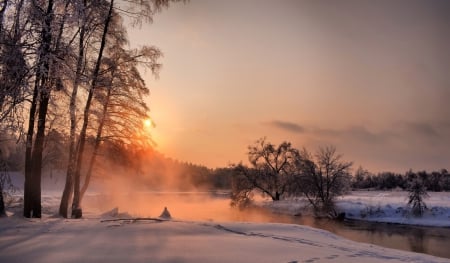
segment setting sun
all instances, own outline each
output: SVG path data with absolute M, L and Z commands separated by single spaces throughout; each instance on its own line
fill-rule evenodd
M 144 123 L 144 127 L 148 128 L 152 127 L 152 120 L 150 119 L 145 119 L 143 123 Z

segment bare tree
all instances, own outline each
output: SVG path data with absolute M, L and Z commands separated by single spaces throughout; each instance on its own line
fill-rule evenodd
M 295 178 L 296 170 L 296 166 L 299 156 L 299 151 L 291 146 L 290 142 L 284 142 L 277 146 L 267 142 L 265 138 L 257 140 L 255 145 L 249 146 L 249 150 L 248 155 L 251 169 L 241 164 L 235 167 L 235 171 L 237 175 L 233 177 L 233 185 L 238 186 L 233 189 L 232 197 L 235 198 L 234 203 L 239 203 L 241 198 L 243 202 L 247 202 L 252 190 L 256 190 L 263 194 L 268 195 L 274 201 L 280 200 L 283 195 L 288 191 Z
M 334 205 L 334 199 L 338 196 L 343 194 L 349 189 L 351 177 L 350 170 L 353 162 L 347 162 L 342 160 L 342 155 L 336 152 L 336 147 L 329 146 L 324 148 L 320 148 L 313 157 L 305 148 L 301 153 L 301 161 L 297 163 L 299 166 L 295 187 L 297 187 L 296 191 L 305 195 L 314 209 L 316 215 L 321 216 L 327 214 L 333 216 L 337 215 Z
M 138 64 L 149 68 L 157 75 L 160 65 L 156 60 L 161 56 L 161 52 L 157 48 L 151 47 L 144 47 L 138 50 L 125 50 L 122 46 L 126 43 L 121 36 L 124 30 L 117 24 L 111 34 L 117 39 L 109 41 L 113 43 L 107 50 L 107 54 L 102 64 L 104 69 L 102 72 L 101 80 L 97 89 L 95 98 L 100 109 L 97 115 L 97 132 L 95 136 L 93 152 L 89 161 L 84 182 L 81 189 L 81 200 L 88 187 L 94 165 L 102 140 L 117 140 L 126 144 L 133 144 L 136 148 L 140 140 L 143 144 L 151 142 L 148 131 L 143 130 L 143 120 L 148 119 L 148 107 L 143 98 L 150 93 L 137 69 Z M 142 134 L 144 138 L 138 138 Z
M 168 6 L 170 0 L 158 0 L 134 1 L 134 0 L 122 2 L 117 5 L 115 4 L 114 0 L 110 0 L 108 4 L 108 11 L 105 17 L 103 29 L 98 53 L 88 89 L 88 93 L 83 112 L 83 120 L 77 145 L 75 160 L 77 161 L 73 171 L 74 179 L 72 210 L 72 217 L 79 218 L 82 214 L 80 203 L 81 197 L 80 187 L 81 179 L 81 171 L 85 146 L 86 142 L 87 130 L 89 123 L 93 98 L 96 90 L 99 87 L 101 78 L 101 67 L 104 54 L 104 51 L 108 44 L 108 37 L 110 24 L 114 21 L 114 16 L 118 16 L 120 11 L 131 17 L 138 22 L 143 18 L 150 22 L 155 12 L 160 11 L 162 7 Z
M 48 119 L 52 112 L 56 113 L 59 109 L 55 107 L 54 94 L 58 91 L 69 94 L 70 102 L 69 111 L 70 115 L 69 156 L 66 185 L 60 207 L 60 214 L 67 217 L 68 206 L 74 194 L 74 209 L 79 209 L 80 191 L 80 172 L 82 167 L 84 148 L 88 134 L 87 127 L 99 127 L 89 123 L 89 117 L 94 113 L 90 108 L 97 89 L 102 86 L 101 79 L 112 71 L 104 69 L 103 50 L 108 47 L 109 25 L 114 16 L 125 15 L 137 24 L 144 19 L 150 22 L 153 15 L 169 4 L 170 0 L 133 0 L 125 1 L 103 0 L 90 1 L 86 0 L 46 0 L 40 1 L 6 0 L 0 2 L 0 119 L 1 125 L 7 120 L 12 120 L 24 115 L 22 110 L 28 110 L 28 119 L 26 127 L 24 204 L 24 217 L 41 217 L 40 184 L 45 156 L 46 135 L 51 130 Z M 129 73 L 129 79 L 133 78 L 138 82 L 143 82 L 138 73 L 137 66 L 133 65 Z M 81 127 L 77 127 L 78 109 L 76 104 L 81 102 L 86 106 L 81 107 L 83 120 Z M 142 104 L 133 111 L 134 117 L 147 113 L 146 105 Z M 149 59 L 145 51 L 157 49 L 142 49 L 133 63 L 138 63 L 140 58 Z M 122 67 L 115 70 L 117 75 L 121 75 Z M 160 55 L 159 51 L 150 55 L 156 57 Z M 112 90 L 110 96 L 114 97 L 116 91 Z M 159 66 L 154 63 L 152 70 Z M 113 126 L 105 126 L 106 130 Z M 105 132 L 101 130 L 99 137 Z M 112 83 L 118 83 L 117 78 Z M 141 100 L 134 100 L 140 104 Z M 106 121 L 111 118 L 106 116 Z M 69 93 L 68 87 L 72 87 Z
M 69 135 L 68 163 L 67 165 L 65 185 L 59 208 L 59 214 L 67 219 L 68 216 L 68 208 L 73 196 L 74 176 L 77 160 L 77 134 L 78 111 L 77 102 L 80 103 L 80 88 L 85 88 L 89 83 L 93 71 L 92 66 L 95 62 L 93 60 L 98 51 L 97 43 L 103 32 L 102 27 L 104 24 L 104 17 L 108 10 L 109 4 L 105 1 L 97 1 L 78 0 L 72 1 L 73 7 L 73 12 L 77 15 L 73 18 L 76 30 L 72 33 L 71 39 L 73 39 L 74 49 L 76 54 L 73 55 L 75 72 L 72 72 L 69 83 L 71 87 L 69 98 L 69 120 L 70 124 Z
M 255 187 L 251 180 L 247 179 L 250 177 L 254 177 L 254 175 L 250 175 L 248 174 L 257 172 L 253 170 L 240 164 L 234 168 L 231 177 L 231 206 L 238 207 L 242 209 L 250 205 L 252 201 L 254 194 L 254 189 Z
M 25 217 L 41 217 L 41 189 L 42 157 L 45 134 L 45 129 L 48 106 L 51 91 L 50 80 L 51 48 L 53 39 L 52 32 L 52 25 L 54 17 L 54 0 L 49 0 L 46 9 L 42 14 L 43 21 L 40 42 L 41 44 L 38 51 L 39 57 L 37 62 L 37 66 L 32 104 L 30 108 L 29 120 L 29 126 L 27 136 L 27 144 L 25 160 L 25 178 L 24 201 L 24 209 L 23 213 Z M 33 138 L 35 122 L 35 117 L 36 113 L 38 114 L 37 131 L 33 144 Z M 36 5 L 35 9 L 39 12 L 41 11 L 40 7 Z
M 74 193 L 72 205 L 72 217 L 79 218 L 82 216 L 82 213 L 80 205 L 80 184 L 81 168 L 86 140 L 86 135 L 89 119 L 91 103 L 93 96 L 95 90 L 97 86 L 98 78 L 104 49 L 106 45 L 106 40 L 111 19 L 113 14 L 114 0 L 110 0 L 108 11 L 106 16 L 102 34 L 101 41 L 96 64 L 95 63 L 95 68 L 92 74 L 92 78 L 90 86 L 88 90 L 88 95 L 84 109 L 83 118 L 83 122 L 79 137 L 76 159 L 76 164 L 74 174 Z

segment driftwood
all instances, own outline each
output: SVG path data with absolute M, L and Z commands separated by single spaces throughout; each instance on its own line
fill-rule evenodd
M 170 221 L 166 219 L 157 218 L 147 217 L 139 217 L 137 218 L 123 218 L 105 219 L 104 219 L 99 222 L 107 222 L 124 221 L 154 221 L 159 222 Z

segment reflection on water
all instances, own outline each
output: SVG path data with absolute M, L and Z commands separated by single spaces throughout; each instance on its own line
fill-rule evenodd
M 273 213 L 263 208 L 254 208 L 243 211 L 230 207 L 230 201 L 226 194 L 197 193 L 187 192 L 183 193 L 165 192 L 142 192 L 120 195 L 106 195 L 86 196 L 84 205 L 89 209 L 97 209 L 97 212 L 107 211 L 114 207 L 118 207 L 120 211 L 129 213 L 134 216 L 145 216 L 158 217 L 166 206 L 174 219 L 185 220 L 217 221 L 228 222 L 253 222 L 298 224 L 323 229 L 352 240 L 360 242 L 370 243 L 390 248 L 429 254 L 441 257 L 450 258 L 450 250 L 448 246 L 450 242 L 450 228 L 434 228 L 381 223 L 375 223 L 360 221 L 348 221 L 340 222 L 324 219 L 320 220 L 305 216 L 299 217 Z
M 450 242 L 450 228 L 441 228 L 413 226 L 394 224 L 365 222 L 357 221 L 348 221 L 344 222 L 333 222 L 329 223 L 339 227 L 333 227 L 334 231 L 324 227 L 323 228 L 339 235 L 355 241 L 370 243 L 386 247 L 421 253 L 431 254 L 436 256 L 450 258 L 450 251 L 447 246 Z

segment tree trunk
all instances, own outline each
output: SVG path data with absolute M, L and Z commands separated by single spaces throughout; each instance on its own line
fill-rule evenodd
M 4 201 L 3 196 L 3 188 L 1 182 L 0 184 L 0 217 L 6 217 L 6 213 Z
M 30 195 L 31 191 L 32 179 L 32 154 L 33 139 L 35 120 L 35 116 L 37 108 L 37 102 L 39 90 L 38 84 L 39 80 L 37 79 L 35 82 L 35 87 L 33 93 L 32 101 L 31 103 L 29 116 L 28 129 L 26 139 L 25 165 L 25 170 L 24 193 L 24 207 L 23 216 L 29 218 L 31 217 L 31 204 L 32 200 Z
M 50 64 L 50 50 L 52 38 L 51 33 L 51 25 L 53 18 L 53 0 L 49 0 L 42 32 L 42 39 L 41 52 L 38 63 L 38 68 L 36 75 L 35 88 L 33 94 L 33 100 L 30 110 L 29 130 L 27 136 L 25 172 L 24 207 L 24 216 L 41 218 L 41 183 L 42 157 L 45 135 L 45 129 L 46 117 L 50 93 L 50 89 L 48 83 Z M 39 95 L 39 108 L 37 132 L 34 146 L 32 146 L 33 128 L 35 122 L 34 118 L 36 110 L 38 93 Z
M 42 91 L 41 94 L 39 109 L 37 130 L 35 142 L 33 149 L 32 156 L 32 184 L 30 189 L 31 191 L 31 208 L 33 212 L 32 217 L 41 218 L 41 188 L 42 166 L 42 158 L 44 146 L 45 136 L 45 128 L 46 118 L 49 100 L 50 90 L 47 91 Z M 48 84 L 44 83 L 42 84 L 45 86 Z
M 93 74 L 91 85 L 85 107 L 84 112 L 83 125 L 80 134 L 77 156 L 77 163 L 75 168 L 74 179 L 74 196 L 72 206 L 72 217 L 77 218 L 80 213 L 81 215 L 80 198 L 80 187 L 81 165 L 83 157 L 84 150 L 86 138 L 86 132 L 88 124 L 89 118 L 90 108 L 93 95 L 95 89 L 97 84 L 100 67 L 104 49 L 106 44 L 106 38 L 108 31 L 108 29 L 112 15 L 114 0 L 111 0 L 109 9 L 108 14 L 105 21 L 105 25 L 100 46 L 100 48 L 97 60 Z
M 87 174 L 86 172 L 86 177 L 82 189 L 81 187 L 80 200 L 80 205 L 82 201 L 82 199 L 89 185 L 94 163 L 97 155 L 101 140 L 102 133 L 105 122 L 111 95 L 112 84 L 112 79 L 111 82 L 110 87 L 108 87 L 107 94 L 103 103 L 102 116 L 97 131 L 94 148 L 89 164 Z M 114 78 L 115 71 L 111 71 L 111 77 Z
M 70 142 L 69 151 L 69 160 L 67 169 L 65 186 L 61 200 L 59 211 L 59 214 L 65 218 L 68 218 L 68 212 L 69 204 L 73 196 L 74 186 L 74 171 L 76 164 L 76 140 L 75 136 L 76 130 L 76 101 L 78 88 L 80 80 L 82 73 L 82 69 L 84 58 L 84 39 L 86 28 L 86 15 L 87 14 L 83 13 L 83 19 L 82 24 L 80 28 L 79 45 L 79 51 L 78 55 L 76 73 L 71 96 L 70 103 L 70 133 L 69 138 Z M 86 7 L 86 1 L 84 1 L 84 7 Z M 82 12 L 85 12 L 84 8 Z

